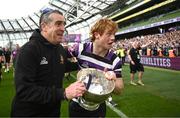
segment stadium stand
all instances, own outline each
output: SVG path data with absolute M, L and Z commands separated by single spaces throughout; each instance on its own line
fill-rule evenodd
M 116 35 L 116 38 L 117 42 L 115 46 L 116 50 L 117 49 L 123 45 L 126 51 L 128 51 L 131 47 L 131 43 L 134 41 L 140 41 L 142 45 L 150 41 L 153 41 L 153 44 L 141 50 L 142 55 L 146 56 L 155 57 L 164 57 L 168 58 L 177 57 L 176 59 L 179 60 L 178 56 L 180 56 L 180 36 L 179 38 L 180 33 L 179 29 L 180 25 L 180 12 L 179 7 L 180 9 L 180 4 L 178 1 L 174 0 L 160 0 L 156 1 L 150 0 L 146 0 L 142 1 L 136 1 L 120 10 L 118 13 L 109 16 L 109 19 L 110 18 L 118 23 L 119 27 L 119 31 Z M 179 69 L 180 67 L 177 68 L 173 67 L 169 67 L 172 69 Z M 154 64 L 148 64 L 144 63 L 144 64 L 153 66 L 152 65 Z M 169 68 L 167 67 L 164 65 L 165 68 Z M 176 64 L 180 66 L 180 65 L 178 63 Z M 128 62 L 128 60 L 125 61 Z

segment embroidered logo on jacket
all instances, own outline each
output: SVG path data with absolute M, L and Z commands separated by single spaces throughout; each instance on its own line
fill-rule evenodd
M 40 65 L 44 65 L 49 63 L 48 62 L 46 58 L 47 57 L 42 57 L 40 64 Z
M 62 55 L 60 55 L 60 64 L 64 64 L 64 59 Z

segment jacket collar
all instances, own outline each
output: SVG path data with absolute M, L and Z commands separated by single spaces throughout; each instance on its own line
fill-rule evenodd
M 37 40 L 41 42 L 45 45 L 49 47 L 57 47 L 61 44 L 55 45 L 49 42 L 46 38 L 42 36 L 39 29 L 35 29 L 35 30 L 30 38 L 30 40 Z

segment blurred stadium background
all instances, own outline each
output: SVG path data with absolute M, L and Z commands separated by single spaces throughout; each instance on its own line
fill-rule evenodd
M 123 76 L 125 83 L 124 93 L 120 96 L 113 96 L 113 100 L 118 104 L 115 108 L 108 108 L 107 117 L 180 117 L 180 86 L 177 84 L 180 83 L 180 16 L 180 0 L 50 0 L 48 4 L 35 13 L 18 19 L 0 19 L 0 46 L 8 48 L 12 51 L 15 47 L 15 43 L 21 46 L 26 42 L 34 29 L 38 28 L 38 20 L 42 10 L 50 8 L 53 9 L 58 9 L 65 14 L 67 21 L 65 39 L 64 45 L 71 46 L 75 43 L 81 43 L 89 41 L 89 30 L 93 23 L 100 18 L 107 17 L 118 23 L 119 29 L 116 35 L 116 42 L 113 48 L 116 50 L 122 47 L 127 51 L 130 47 L 132 42 L 137 40 L 143 44 L 153 40 L 153 44 L 142 50 L 142 55 L 141 62 L 145 65 L 145 72 L 143 78 L 145 86 L 133 86 L 129 85 L 130 76 L 129 73 L 128 60 L 126 57 L 126 63 L 123 67 Z M 3 78 L 0 83 L 0 117 L 9 117 L 11 102 L 14 93 L 14 89 L 12 67 L 9 73 L 3 72 Z M 66 85 L 75 80 L 76 72 L 72 72 L 69 79 L 65 78 L 65 85 Z M 62 108 L 62 117 L 67 117 L 67 102 L 64 102 Z M 169 56 L 169 50 L 173 50 L 174 54 L 174 58 Z M 151 54 L 149 56 L 146 51 L 150 49 Z M 163 55 L 159 55 L 161 50 Z

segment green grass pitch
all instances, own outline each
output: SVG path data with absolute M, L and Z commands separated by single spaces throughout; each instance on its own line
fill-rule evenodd
M 122 71 L 125 87 L 122 94 L 118 96 L 117 95 L 113 95 L 113 100 L 118 104 L 116 108 L 125 114 L 126 116 L 131 117 L 180 117 L 180 71 L 176 71 L 156 68 L 149 67 L 145 67 L 145 71 L 143 76 L 143 80 L 145 84 L 145 86 L 133 86 L 129 84 L 130 77 L 129 71 L 129 67 L 130 66 L 127 65 L 123 66 L 123 73 Z M 15 92 L 13 78 L 12 70 L 8 73 L 3 73 L 3 78 L 0 83 L 0 117 L 10 117 L 11 102 Z M 68 102 L 64 101 L 62 104 L 61 109 L 61 117 L 68 117 Z M 107 117 L 120 117 L 113 111 L 109 108 L 107 106 Z M 71 80 L 65 79 L 64 82 L 64 86 L 66 86 L 72 82 L 75 81 L 73 77 L 69 79 Z M 74 76 L 75 76 L 77 72 L 74 72 L 70 74 Z M 136 74 L 135 80 L 137 80 L 137 76 Z

